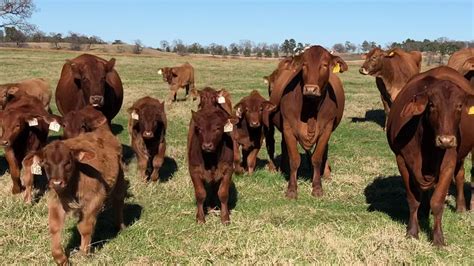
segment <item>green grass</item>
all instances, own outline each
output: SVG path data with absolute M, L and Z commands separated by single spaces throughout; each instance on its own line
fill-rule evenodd
M 423 230 L 419 240 L 405 238 L 407 211 L 403 186 L 392 154 L 387 145 L 385 134 L 378 123 L 382 115 L 380 98 L 373 78 L 358 75 L 358 65 L 351 63 L 349 72 L 341 74 L 346 93 L 346 107 L 343 121 L 331 137 L 329 155 L 333 169 L 332 180 L 323 180 L 325 195 L 318 199 L 311 197 L 311 183 L 303 178 L 299 180 L 299 198 L 295 201 L 287 200 L 284 195 L 287 184 L 284 176 L 260 168 L 253 176 L 234 176 L 237 193 L 236 207 L 231 214 L 231 226 L 222 226 L 218 215 L 210 214 L 205 225 L 196 225 L 194 194 L 186 163 L 186 138 L 191 109 L 195 109 L 198 102 L 179 102 L 167 108 L 168 123 L 167 142 L 167 170 L 172 171 L 175 163 L 177 169 L 168 182 L 145 184 L 136 176 L 136 162 L 133 158 L 126 174 L 130 184 L 125 215 L 130 226 L 115 236 L 110 228 L 112 224 L 106 212 L 99 221 L 94 241 L 100 245 L 91 256 L 83 257 L 73 252 L 71 259 L 73 263 L 82 264 L 221 263 L 266 263 L 397 264 L 401 263 L 470 264 L 474 261 L 474 221 L 472 213 L 458 214 L 453 211 L 454 199 L 450 197 L 443 219 L 444 231 L 448 246 L 441 249 L 434 248 L 429 241 L 429 231 Z M 165 99 L 169 88 L 156 73 L 159 67 L 179 64 L 188 60 L 195 67 L 197 87 L 211 86 L 215 88 L 225 88 L 231 92 L 234 104 L 254 88 L 266 96 L 266 88 L 261 79 L 276 67 L 277 61 L 183 57 L 167 55 L 156 57 L 114 55 L 117 60 L 116 67 L 124 83 L 125 99 L 122 111 L 114 120 L 120 139 L 126 145 L 130 145 L 126 129 L 127 115 L 125 111 L 137 98 L 147 95 Z M 51 263 L 47 219 L 46 196 L 32 206 L 24 204 L 21 196 L 12 196 L 10 177 L 7 170 L 0 178 L 0 263 L 39 264 Z M 57 83 L 64 60 L 77 55 L 73 53 L 23 50 L 1 50 L 0 55 L 1 68 L 0 84 L 34 76 L 49 78 L 53 89 Z M 79 243 L 74 218 L 69 218 L 63 234 L 63 246 L 77 247 Z M 303 172 L 308 171 L 308 163 L 303 159 Z M 267 157 L 264 149 L 259 156 L 264 161 Z M 179 98 L 185 94 L 180 90 Z M 277 144 L 280 138 L 277 132 Z

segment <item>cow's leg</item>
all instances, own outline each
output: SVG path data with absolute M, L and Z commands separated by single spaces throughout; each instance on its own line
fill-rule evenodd
M 471 170 L 471 193 L 470 210 L 473 211 L 474 211 L 474 167 L 472 167 Z M 471 156 L 472 166 L 474 166 L 474 148 L 471 152 Z M 474 78 L 472 79 L 471 80 L 471 84 L 474 79 Z
M 31 167 L 33 163 L 33 158 L 34 157 L 30 156 L 24 159 L 22 163 L 23 167 L 23 173 L 21 178 L 23 182 L 23 184 L 25 188 L 24 195 L 24 199 L 25 203 L 31 203 L 32 199 L 32 193 L 34 182 L 34 177 L 32 172 L 31 171 Z
M 323 174 L 323 178 L 330 180 L 331 178 L 331 167 L 328 158 L 328 146 L 330 145 L 327 145 L 326 150 L 324 154 L 324 159 L 325 163 L 324 165 L 324 169 L 322 169 Z
M 77 228 L 81 236 L 81 241 L 80 250 L 83 255 L 88 254 L 90 250 L 92 237 L 95 227 L 98 215 L 102 207 L 104 201 L 104 197 L 100 196 L 92 198 L 92 199 L 87 206 L 82 209 L 82 215 L 80 220 L 77 225 Z
M 330 136 L 332 132 L 332 128 L 326 128 L 322 135 L 319 138 L 314 152 L 311 158 L 313 168 L 312 187 L 312 196 L 319 197 L 323 195 L 323 192 L 321 178 L 321 173 L 326 163 L 325 153 L 327 152 L 327 146 Z
M 137 163 L 138 173 L 141 179 L 145 182 L 147 181 L 147 176 L 146 172 L 148 167 L 148 164 L 149 156 L 141 152 L 140 152 L 138 153 L 137 154 Z
M 158 152 L 154 157 L 152 162 L 153 168 L 153 170 L 151 174 L 151 180 L 153 181 L 157 181 L 159 178 L 159 171 L 163 164 L 165 156 L 166 147 L 166 143 L 164 140 L 163 142 L 159 144 Z
M 287 192 L 286 191 L 286 196 L 291 199 L 297 199 L 297 171 L 300 165 L 301 161 L 301 157 L 298 151 L 297 147 L 298 143 L 290 128 L 284 128 L 283 132 L 285 139 L 286 146 L 289 158 L 290 168 L 290 175 Z
M 385 114 L 384 118 L 385 122 L 384 121 L 384 126 L 383 130 L 385 131 L 387 126 L 388 119 L 388 115 L 390 111 L 390 107 L 389 103 L 385 100 L 383 96 L 381 96 L 384 109 Z
M 179 87 L 175 85 L 172 85 L 170 88 L 169 94 L 168 96 L 168 100 L 169 102 L 176 101 L 177 93 L 177 89 L 178 91 Z
M 185 98 L 187 99 L 189 97 L 189 93 L 190 85 L 188 84 L 186 85 L 185 86 Z
M 115 187 L 114 191 L 112 195 L 113 199 L 112 200 L 112 208 L 114 213 L 114 217 L 115 225 L 117 230 L 121 230 L 125 228 L 124 219 L 123 212 L 124 214 L 124 201 L 126 194 L 126 189 L 127 189 L 123 174 L 123 170 L 121 170 L 118 178 Z
M 48 220 L 49 230 L 51 237 L 51 245 L 52 255 L 55 261 L 59 265 L 68 265 L 68 259 L 65 254 L 62 248 L 61 243 L 61 235 L 62 229 L 64 225 L 65 216 L 66 214 L 60 203 L 55 201 L 54 203 L 48 202 Z
M 257 148 L 253 148 L 249 153 L 247 158 L 247 162 L 248 170 L 249 174 L 253 174 L 254 171 L 256 166 L 257 156 L 259 152 L 259 149 Z
M 5 149 L 5 157 L 8 163 L 9 167 L 9 169 L 12 181 L 12 194 L 16 194 L 20 193 L 22 189 L 20 176 L 21 172 L 20 166 L 19 164 L 12 148 L 9 147 Z
M 191 93 L 193 101 L 195 101 L 197 98 L 199 94 L 198 93 L 197 89 L 196 89 L 194 81 L 192 81 L 190 85 L 191 89 Z
M 411 185 L 410 174 L 405 162 L 405 161 L 401 155 L 396 156 L 397 165 L 405 185 L 407 201 L 409 206 L 409 220 L 407 228 L 407 236 L 413 237 L 418 239 L 419 228 L 418 217 L 418 210 L 420 205 L 421 199 L 421 192 L 415 186 Z
M 195 196 L 197 205 L 197 208 L 196 219 L 198 223 L 205 223 L 204 204 L 204 202 L 206 198 L 206 192 L 203 181 L 200 178 L 200 177 L 192 173 L 191 172 L 191 177 L 193 184 L 195 192 Z
M 241 164 L 240 150 L 240 146 L 236 140 L 233 140 L 233 153 L 234 167 L 237 174 L 243 174 L 244 170 Z
M 269 162 L 268 167 L 270 171 L 274 171 L 276 170 L 274 154 L 275 152 L 275 143 L 274 134 L 275 128 L 272 124 L 270 127 L 264 127 L 265 143 L 267 150 L 267 151 L 269 158 Z
M 224 224 L 229 224 L 230 222 L 228 203 L 229 195 L 229 189 L 231 181 L 232 171 L 233 170 L 227 170 L 231 173 L 226 173 L 221 181 L 219 185 L 218 194 L 219 199 L 221 203 L 221 208 L 220 212 L 221 222 Z
M 462 161 L 457 167 L 457 172 L 455 176 L 456 192 L 456 211 L 459 212 L 465 212 L 466 210 L 466 205 L 464 191 L 464 184 L 465 176 L 464 161 Z

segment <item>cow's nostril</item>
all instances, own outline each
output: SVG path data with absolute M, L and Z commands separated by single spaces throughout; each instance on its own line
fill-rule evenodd
M 451 135 L 438 135 L 436 141 L 437 146 L 445 148 L 457 147 L 457 140 L 455 136 Z

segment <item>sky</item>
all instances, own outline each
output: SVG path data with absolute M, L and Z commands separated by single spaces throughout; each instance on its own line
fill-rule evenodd
M 320 1 L 298 0 L 262 0 L 258 1 L 240 0 L 204 0 L 200 1 L 182 0 L 171 1 L 131 0 L 36 0 L 37 12 L 29 20 L 45 33 L 56 32 L 66 34 L 71 31 L 88 35 L 96 35 L 107 41 L 119 39 L 129 43 L 139 39 L 147 46 L 158 47 L 161 40 L 171 41 L 179 39 L 188 44 L 196 42 L 206 45 L 212 43 L 228 45 L 233 42 L 246 39 L 256 42 L 282 43 L 284 39 L 294 38 L 298 42 L 331 46 L 335 43 L 349 41 L 359 44 L 365 40 L 374 41 L 382 45 L 395 41 L 399 42 L 408 38 L 419 40 L 446 37 L 455 40 L 474 40 L 474 8 L 472 0 L 398 0 L 366 0 L 352 1 L 346 0 Z

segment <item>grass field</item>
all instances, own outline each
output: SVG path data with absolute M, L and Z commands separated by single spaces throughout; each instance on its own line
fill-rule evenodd
M 94 239 L 95 252 L 84 258 L 74 251 L 78 247 L 80 239 L 75 227 L 75 218 L 69 218 L 63 236 L 63 243 L 71 252 L 71 262 L 79 264 L 135 264 L 170 263 L 203 264 L 252 263 L 397 264 L 406 263 L 429 264 L 472 264 L 474 260 L 474 213 L 457 214 L 454 210 L 454 198 L 450 196 L 443 218 L 444 231 L 448 247 L 437 249 L 429 243 L 432 219 L 423 223 L 419 241 L 405 238 L 408 209 L 401 179 L 381 126 L 383 115 L 379 95 L 373 78 L 361 76 L 358 72 L 359 63 L 349 63 L 349 71 L 340 75 L 343 81 L 346 94 L 346 106 L 343 121 L 331 137 L 329 158 L 332 164 L 332 179 L 322 181 L 325 193 L 321 199 L 311 197 L 311 183 L 305 178 L 309 172 L 309 165 L 303 159 L 298 201 L 287 200 L 284 195 L 287 183 L 283 175 L 265 170 L 266 153 L 264 149 L 259 155 L 262 167 L 253 175 L 234 176 L 237 199 L 236 205 L 231 214 L 231 226 L 222 226 L 218 215 L 210 214 L 205 225 L 196 225 L 194 193 L 186 162 L 186 138 L 191 109 L 196 109 L 197 102 L 183 101 L 167 106 L 168 126 L 167 139 L 168 147 L 163 176 L 168 181 L 145 185 L 136 175 L 136 161 L 132 156 L 126 125 L 128 117 L 125 111 L 136 99 L 149 94 L 162 100 L 168 94 L 167 86 L 156 73 L 159 67 L 179 64 L 187 60 L 195 67 L 197 87 L 209 86 L 230 90 L 234 104 L 254 88 L 266 96 L 266 88 L 261 79 L 273 70 L 278 61 L 199 58 L 164 55 L 155 57 L 114 55 L 117 60 L 116 66 L 124 84 L 125 98 L 121 113 L 114 120 L 114 129 L 124 145 L 125 157 L 130 160 L 126 177 L 130 181 L 125 216 L 129 227 L 117 234 L 110 230 L 112 224 L 105 214 L 99 221 Z M 4 158 L 0 155 L 0 264 L 39 264 L 52 263 L 47 222 L 46 195 L 33 205 L 24 204 L 21 196 L 11 196 L 11 182 Z M 0 84 L 30 77 L 44 77 L 50 80 L 54 90 L 65 59 L 75 57 L 75 53 L 0 49 Z M 185 94 L 181 90 L 179 95 L 182 99 Z M 113 55 L 102 55 L 108 59 Z M 280 138 L 277 131 L 277 144 Z

